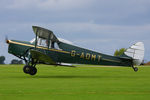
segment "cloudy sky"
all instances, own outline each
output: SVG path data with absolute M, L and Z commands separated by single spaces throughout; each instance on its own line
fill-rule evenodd
M 139 41 L 144 42 L 146 51 L 145 54 L 145 60 L 150 62 L 150 45 L 149 47 L 150 39 L 150 0 L 0 0 L 0 55 L 7 56 L 6 63 L 9 63 L 14 57 L 7 53 L 7 44 L 4 43 L 4 39 L 7 35 L 9 39 L 23 40 L 28 41 L 35 37 L 32 30 L 32 25 L 35 25 L 47 28 L 53 31 L 57 37 L 63 38 L 73 42 L 75 45 L 94 50 L 100 52 L 113 55 L 115 50 L 121 48 L 127 48 L 133 44 Z

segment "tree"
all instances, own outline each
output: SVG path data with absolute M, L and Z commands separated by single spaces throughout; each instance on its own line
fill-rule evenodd
M 121 49 L 115 51 L 114 56 L 119 56 L 123 55 L 126 50 L 125 48 L 121 48 Z
M 0 56 L 0 64 L 5 64 L 4 61 L 5 61 L 5 57 L 4 56 Z
M 13 59 L 10 64 L 23 64 L 23 61 L 21 60 Z

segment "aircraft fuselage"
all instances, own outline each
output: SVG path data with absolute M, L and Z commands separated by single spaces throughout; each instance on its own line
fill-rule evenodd
M 57 62 L 58 63 L 69 63 L 82 64 L 86 64 L 103 65 L 124 66 L 128 66 L 128 67 L 132 66 L 132 60 L 130 59 L 124 59 L 120 57 L 113 56 L 107 55 L 82 48 L 76 46 L 61 42 L 59 42 L 58 45 L 59 45 L 59 49 L 43 47 L 41 46 L 36 46 L 36 50 L 41 52 L 53 59 L 53 61 Z M 8 52 L 20 58 L 28 56 L 25 54 L 31 49 L 35 49 L 35 44 L 29 42 L 13 40 L 9 40 L 9 45 Z

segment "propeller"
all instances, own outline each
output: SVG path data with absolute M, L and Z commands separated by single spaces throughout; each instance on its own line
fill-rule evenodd
M 6 35 L 5 37 L 5 42 L 8 43 L 9 43 L 8 37 Z

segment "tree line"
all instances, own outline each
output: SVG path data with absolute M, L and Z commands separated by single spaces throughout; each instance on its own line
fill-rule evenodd
M 22 60 L 12 59 L 10 63 L 11 64 L 23 64 L 23 61 Z M 5 64 L 5 59 L 6 61 L 5 57 L 6 56 L 0 56 L 0 64 Z

